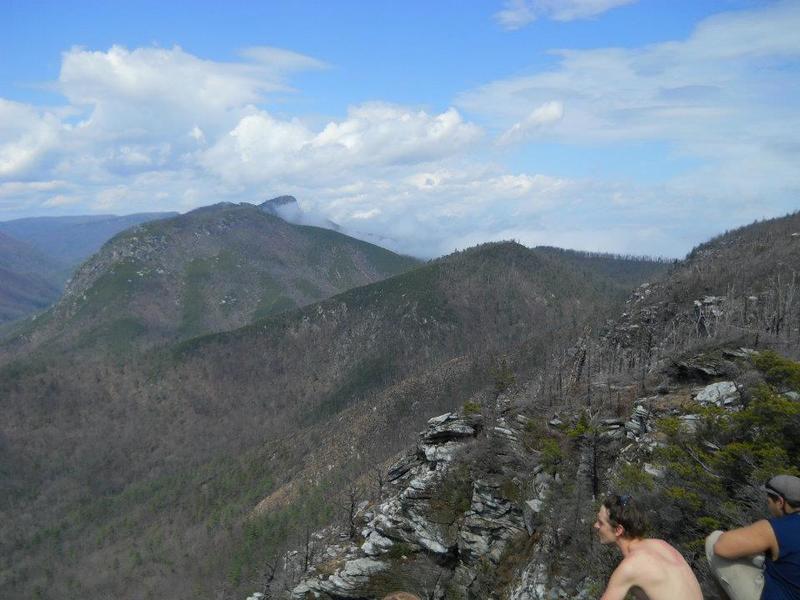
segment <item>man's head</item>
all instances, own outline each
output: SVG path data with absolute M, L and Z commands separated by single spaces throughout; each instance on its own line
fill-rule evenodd
M 393 592 L 386 596 L 385 596 L 383 600 L 420 600 L 420 598 L 416 595 L 401 591 L 396 591 L 398 592 Z
M 794 512 L 800 508 L 800 478 L 789 475 L 778 475 L 773 477 L 762 486 L 762 490 L 767 493 L 767 504 L 769 512 L 774 516 L 778 517 L 790 513 Z
M 601 543 L 606 544 L 615 543 L 619 538 L 634 539 L 643 537 L 647 527 L 647 523 L 644 515 L 630 495 L 611 495 L 605 498 L 598 512 L 597 519 L 594 525 Z

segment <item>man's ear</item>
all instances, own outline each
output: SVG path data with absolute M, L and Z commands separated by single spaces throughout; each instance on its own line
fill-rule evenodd
M 617 524 L 614 530 L 615 534 L 617 537 L 621 537 L 624 535 L 625 531 L 624 526 Z

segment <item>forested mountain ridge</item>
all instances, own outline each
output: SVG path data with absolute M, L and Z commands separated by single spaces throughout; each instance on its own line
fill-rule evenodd
M 250 204 L 220 204 L 201 208 L 176 217 L 145 223 L 116 235 L 78 269 L 66 286 L 63 297 L 49 312 L 23 327 L 14 344 L 23 352 L 44 343 L 68 349 L 97 348 L 123 353 L 131 344 L 143 346 L 241 326 L 255 319 L 313 302 L 353 287 L 394 275 L 418 264 L 418 260 L 397 255 L 387 250 L 325 229 L 291 224 Z
M 154 213 L 140 213 L 122 216 L 114 215 L 95 215 L 52 217 L 32 217 L 0 222 L 0 231 L 31 245 L 44 255 L 64 263 L 70 271 L 97 251 L 105 242 L 118 233 L 129 228 L 149 221 L 177 216 L 176 212 L 156 212 Z
M 0 324 L 16 319 L 36 310 L 41 310 L 58 298 L 67 270 L 66 266 L 44 255 L 31 246 L 0 231 Z
M 4 298 L 0 300 L 0 324 L 9 323 L 45 309 L 58 300 L 69 277 L 80 263 L 100 248 L 102 244 L 118 232 L 146 221 L 173 216 L 178 213 L 141 213 L 122 217 L 111 215 L 60 217 L 33 217 L 0 222 L 0 293 Z M 9 240 L 14 240 L 16 260 L 10 254 Z M 26 260 L 19 262 L 20 252 L 27 256 Z M 15 266 L 8 264 L 9 260 L 14 260 Z
M 669 347 L 676 342 L 679 346 L 691 331 L 698 336 L 712 337 L 718 334 L 734 337 L 739 335 L 753 344 L 761 334 L 772 335 L 772 343 L 789 347 L 800 330 L 800 279 L 800 213 L 793 213 L 784 217 L 755 223 L 721 235 L 695 248 L 685 260 L 674 265 L 669 276 L 639 290 L 628 302 L 628 309 L 610 333 L 618 347 L 630 349 L 635 346 L 640 350 L 652 347 Z
M 151 592 L 177 598 L 214 595 L 213 589 L 241 590 L 258 567 L 259 555 L 241 544 L 251 510 L 269 495 L 269 523 L 290 528 L 279 536 L 288 542 L 296 538 L 296 522 L 320 523 L 338 503 L 339 481 L 360 476 L 371 464 L 391 458 L 430 415 L 494 386 L 506 370 L 502 356 L 506 348 L 527 347 L 530 366 L 538 364 L 550 345 L 558 345 L 609 314 L 626 295 L 625 288 L 604 275 L 574 267 L 580 256 L 569 259 L 509 243 L 487 245 L 446 257 L 381 282 L 355 288 L 314 305 L 268 317 L 240 329 L 192 339 L 138 356 L 48 357 L 9 363 L 0 372 L 4 445 L 0 449 L 0 467 L 8 474 L 3 536 L 4 576 L 0 586 L 10 597 L 22 597 L 37 586 L 88 597 L 110 593 L 144 597 Z M 140 583 L 135 593 L 115 573 L 116 563 Z M 40 566 L 59 557 L 57 568 L 42 576 Z M 31 527 L 26 515 L 39 514 L 39 523 Z M 251 208 L 223 207 L 237 215 Z M 649 268 L 652 275 L 665 267 L 654 262 Z

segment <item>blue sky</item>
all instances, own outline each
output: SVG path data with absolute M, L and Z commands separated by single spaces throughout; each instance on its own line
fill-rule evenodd
M 417 256 L 434 256 L 484 241 L 501 239 L 613 252 L 680 256 L 701 241 L 728 228 L 795 210 L 800 188 L 800 122 L 800 2 L 621 0 L 527 0 L 459 2 L 41 2 L 4 0 L 0 14 L 0 220 L 39 215 L 185 210 L 219 201 L 256 202 L 285 193 L 294 194 L 309 213 L 339 222 L 350 232 Z

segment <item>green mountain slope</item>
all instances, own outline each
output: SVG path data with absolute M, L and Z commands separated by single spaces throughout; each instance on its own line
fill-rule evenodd
M 248 514 L 267 495 L 275 511 L 279 539 L 293 540 L 292 522 L 318 522 L 337 506 L 335 481 L 387 459 L 403 447 L 425 419 L 503 381 L 502 354 L 519 347 L 527 348 L 531 368 L 553 348 L 614 311 L 625 295 L 624 288 L 601 273 L 581 270 L 557 255 L 508 243 L 487 245 L 441 259 L 380 282 L 353 289 L 310 306 L 268 317 L 240 329 L 187 340 L 173 347 L 140 355 L 44 358 L 13 361 L 0 371 L 1 468 L 7 473 L 5 505 L 0 589 L 9 597 L 24 597 L 37 587 L 88 598 L 124 593 L 130 576 L 138 582 L 137 594 L 182 598 L 211 597 L 220 586 L 232 592 L 251 578 L 259 554 L 240 550 Z M 276 239 L 304 257 L 321 256 L 326 273 L 354 273 L 335 251 L 342 237 L 330 231 L 292 227 L 264 214 Z M 215 229 L 231 230 L 240 218 L 254 222 L 250 207 L 215 207 L 194 215 L 193 221 L 163 221 L 160 226 L 186 231 L 193 248 L 211 246 Z M 157 248 L 159 235 L 150 228 L 146 237 L 134 230 L 105 248 Z M 122 259 L 147 260 L 147 251 L 122 253 Z M 18 517 L 31 510 L 40 516 L 35 526 Z M 87 283 L 104 278 L 86 271 Z M 138 276 L 141 263 L 123 281 Z M 58 564 L 46 575 L 41 565 Z M 392 265 L 393 255 L 377 254 Z
M 25 350 L 45 343 L 65 348 L 101 348 L 121 353 L 131 344 L 144 345 L 239 327 L 255 319 L 307 304 L 356 286 L 379 280 L 416 266 L 418 261 L 331 231 L 290 224 L 251 205 L 219 204 L 169 219 L 150 222 L 117 235 L 77 270 L 67 286 L 62 300 L 46 315 L 18 336 L 18 344 Z

